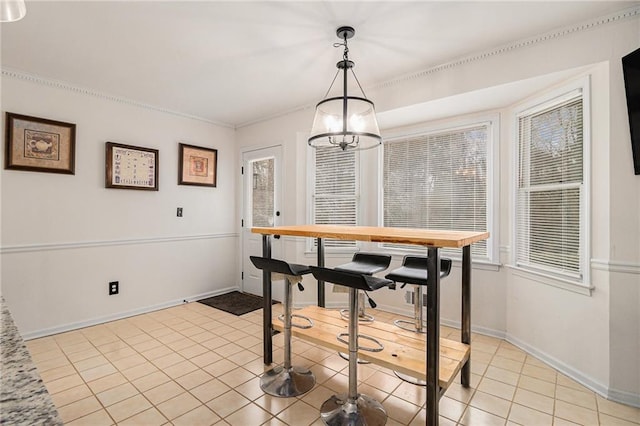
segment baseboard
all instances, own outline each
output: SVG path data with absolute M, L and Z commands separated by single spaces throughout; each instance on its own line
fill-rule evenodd
M 507 334 L 505 340 L 544 362 L 551 367 L 568 377 L 597 393 L 604 398 L 616 402 L 636 407 L 640 407 L 640 395 L 612 389 L 593 379 L 554 357 L 547 354 L 525 343 L 511 335 Z
M 413 317 L 414 313 L 413 305 L 407 305 L 407 309 L 399 307 L 387 305 L 378 303 L 377 308 L 375 308 L 385 312 L 393 313 L 404 316 Z
M 537 358 L 556 370 L 609 400 L 619 403 L 640 408 L 640 395 L 624 391 L 612 389 L 596 381 L 561 361 L 537 349 L 510 335 L 503 331 L 496 330 L 489 328 L 472 325 L 472 332 L 479 334 L 502 339 L 518 347 L 529 354 Z M 411 317 L 414 315 L 412 305 L 410 309 L 405 309 L 394 306 L 378 304 L 377 309 L 383 311 Z M 461 322 L 442 318 L 441 325 L 459 329 L 461 328 Z M 326 305 L 327 308 L 347 308 L 346 304 L 339 302 L 333 302 Z M 300 307 L 315 305 L 315 302 L 308 302 L 300 305 Z
M 609 389 L 607 396 L 607 399 L 627 405 L 635 407 L 640 409 L 640 394 L 634 394 L 629 392 L 616 390 L 614 389 Z
M 205 298 L 227 293 L 233 291 L 240 291 L 239 287 L 234 286 L 183 298 L 169 301 L 132 310 L 108 315 L 87 320 L 62 325 L 26 333 L 22 336 L 25 341 L 87 327 L 151 312 L 179 305 L 188 302 L 193 302 Z
M 472 325 L 471 330 L 474 333 L 506 340 L 506 332 L 480 326 Z M 441 318 L 441 325 L 447 326 L 452 328 L 461 329 L 461 322 L 456 320 L 452 320 Z
M 340 302 L 329 302 L 325 304 L 325 308 L 332 309 L 337 309 L 348 308 L 348 304 L 347 304 Z M 315 301 L 311 301 L 309 302 L 304 302 L 294 303 L 293 309 L 301 309 L 308 306 L 318 306 L 316 302 Z
M 503 339 L 539 359 L 558 371 L 609 400 L 631 406 L 640 408 L 640 395 L 628 392 L 611 389 L 576 370 L 559 360 L 541 351 L 504 332 L 483 327 L 472 326 L 472 332 L 480 334 Z M 59 326 L 30 332 L 22 336 L 25 341 L 117 320 L 179 305 L 186 302 L 190 302 L 227 293 L 233 291 L 242 291 L 239 287 L 233 286 L 180 299 L 173 300 L 137 309 Z M 393 306 L 379 305 L 377 309 L 410 317 L 414 314 L 412 309 L 404 309 Z M 460 329 L 460 322 L 441 318 L 441 324 L 450 327 Z M 346 307 L 344 303 L 338 302 L 329 302 L 325 307 L 333 309 Z M 315 301 L 298 304 L 297 308 L 306 306 L 315 305 Z

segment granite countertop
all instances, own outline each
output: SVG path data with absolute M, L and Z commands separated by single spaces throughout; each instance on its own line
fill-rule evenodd
M 4 299 L 0 297 L 1 314 L 0 331 L 0 346 L 1 350 L 0 367 L 0 425 L 64 425 L 58 413 L 17 328 L 14 323 Z

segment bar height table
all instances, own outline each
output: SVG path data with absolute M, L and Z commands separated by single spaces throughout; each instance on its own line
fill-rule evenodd
M 426 410 L 426 425 L 438 425 L 438 407 L 441 391 L 438 381 L 439 366 L 440 294 L 440 248 L 462 248 L 462 279 L 461 342 L 470 345 L 471 335 L 470 309 L 471 305 L 471 244 L 487 239 L 489 232 L 431 230 L 411 228 L 323 225 L 296 225 L 272 227 L 254 227 L 251 232 L 261 234 L 263 238 L 263 257 L 271 257 L 271 249 L 270 236 L 275 235 L 282 235 L 313 238 L 318 238 L 318 266 L 324 266 L 323 239 L 327 238 L 373 242 L 411 244 L 427 247 L 428 253 L 427 309 L 426 360 L 427 393 Z M 272 316 L 271 277 L 269 273 L 263 273 L 264 318 L 263 329 L 263 355 L 265 364 L 272 364 L 272 337 L 273 333 Z M 467 388 L 470 383 L 470 367 L 471 355 L 463 366 L 461 372 L 461 384 Z M 318 282 L 318 306 L 325 307 L 324 283 Z

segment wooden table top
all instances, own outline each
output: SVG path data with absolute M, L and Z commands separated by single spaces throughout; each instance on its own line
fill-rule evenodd
M 281 235 L 305 237 L 313 237 L 343 239 L 365 241 L 422 245 L 426 246 L 460 248 L 489 238 L 489 232 L 463 231 L 432 230 L 417 228 L 402 228 L 358 226 L 320 225 L 295 225 L 291 226 L 265 227 L 253 227 L 251 232 L 266 235 Z

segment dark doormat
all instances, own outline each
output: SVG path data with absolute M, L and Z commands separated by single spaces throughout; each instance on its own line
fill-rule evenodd
M 200 300 L 198 302 L 224 311 L 238 316 L 263 308 L 263 297 L 251 294 L 234 291 L 232 292 Z M 273 301 L 272 304 L 278 303 L 277 301 Z

